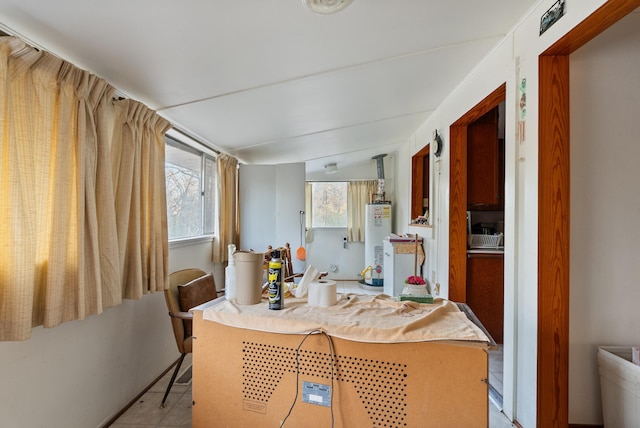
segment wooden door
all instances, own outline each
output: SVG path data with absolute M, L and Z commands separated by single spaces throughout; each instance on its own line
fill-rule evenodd
M 478 254 L 469 254 L 467 261 L 467 276 L 466 291 L 467 303 L 497 343 L 503 343 L 504 307 L 504 255 Z
M 500 175 L 498 133 L 498 107 L 495 107 L 467 127 L 467 204 L 469 210 L 488 209 L 503 209 L 504 204 L 502 196 L 504 192 L 500 187 Z

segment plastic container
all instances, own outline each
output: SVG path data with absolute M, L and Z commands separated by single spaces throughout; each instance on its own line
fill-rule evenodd
M 225 296 L 227 300 L 233 300 L 237 298 L 236 287 L 236 274 L 235 261 L 234 254 L 236 250 L 236 246 L 233 244 L 228 244 L 228 265 L 225 269 Z
M 260 253 L 248 251 L 236 251 L 234 254 L 236 269 L 236 303 L 243 305 L 248 305 L 260 303 L 261 299 L 262 289 L 263 269 L 264 253 Z
M 608 428 L 635 428 L 640 427 L 640 367 L 632 363 L 632 347 L 600 346 L 598 350 L 598 361 L 600 377 L 604 426 Z
M 494 235 L 472 234 L 468 234 L 468 242 L 469 248 L 497 248 L 502 246 L 502 240 L 503 236 L 502 234 Z

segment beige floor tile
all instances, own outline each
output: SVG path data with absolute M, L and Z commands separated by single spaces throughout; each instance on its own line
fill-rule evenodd
M 181 398 L 171 409 L 170 413 L 157 425 L 160 427 L 191 427 L 192 417 L 192 398 L 190 394 L 184 394 Z
M 168 372 L 155 384 L 147 392 L 159 392 L 164 393 L 170 380 L 173 373 L 174 368 L 173 368 Z M 182 375 L 192 364 L 192 354 L 187 354 L 179 372 L 176 379 L 180 379 Z M 174 384 L 171 389 L 171 393 L 183 393 L 189 391 L 190 385 L 186 385 Z
M 122 424 L 157 425 L 168 415 L 176 403 L 179 401 L 183 394 L 175 393 L 170 393 L 166 403 L 165 408 L 159 408 L 164 393 L 147 392 L 122 415 L 118 419 L 115 423 Z

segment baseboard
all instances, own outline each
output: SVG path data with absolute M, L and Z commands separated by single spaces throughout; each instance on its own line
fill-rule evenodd
M 568 428 L 604 428 L 604 425 L 594 425 L 588 424 L 590 425 L 584 424 L 570 424 L 569 423 Z
M 575 424 L 570 424 L 569 423 L 568 428 L 604 428 L 604 426 L 602 425 L 595 425 Z M 513 421 L 512 423 L 515 427 L 520 428 L 524 428 L 517 421 Z
M 178 362 L 181 359 L 179 358 L 175 361 L 157 377 L 148 385 L 135 397 L 129 402 L 107 422 L 100 428 L 106 428 L 110 426 L 132 406 L 154 385 L 174 367 Z

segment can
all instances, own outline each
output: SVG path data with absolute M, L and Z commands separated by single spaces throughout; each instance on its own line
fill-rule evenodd
M 282 264 L 281 255 L 279 250 L 274 250 L 271 254 L 272 257 L 268 265 L 268 279 L 269 283 L 268 288 L 268 295 L 269 309 L 276 310 L 283 309 L 284 306 L 282 296 Z

